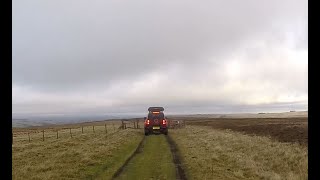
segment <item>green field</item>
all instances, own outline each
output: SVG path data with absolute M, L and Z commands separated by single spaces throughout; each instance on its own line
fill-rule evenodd
M 132 159 L 124 169 L 124 170 L 121 174 L 117 179 L 120 180 L 124 180 L 128 179 L 133 180 L 140 180 L 159 179 L 163 179 L 163 180 L 167 179 L 172 180 L 176 179 L 175 169 L 175 165 L 173 164 L 171 151 L 166 139 L 164 135 L 151 135 L 146 137 L 143 147 L 139 153 Z

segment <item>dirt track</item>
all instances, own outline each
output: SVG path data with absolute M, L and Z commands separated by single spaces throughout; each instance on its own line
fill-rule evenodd
M 304 146 L 308 146 L 308 118 L 266 118 L 262 119 L 248 118 L 210 118 L 212 119 L 206 118 L 192 118 L 186 119 L 188 125 L 199 125 L 210 126 L 214 128 L 221 129 L 230 129 L 234 131 L 238 131 L 243 132 L 247 134 L 254 135 L 266 136 L 270 136 L 271 138 L 281 142 L 291 142 L 298 143 Z
M 145 137 L 139 144 L 139 145 L 135 151 L 126 161 L 123 166 L 119 168 L 117 172 L 114 174 L 113 179 L 125 179 L 130 176 L 133 179 L 138 178 L 133 176 L 137 175 L 134 173 L 138 173 L 139 177 L 143 179 L 148 178 L 152 178 L 161 179 L 165 177 L 159 177 L 159 174 L 151 171 L 153 169 L 157 169 L 162 168 L 156 163 L 152 163 L 152 165 L 148 162 L 152 159 L 154 160 L 158 158 L 163 159 L 170 157 L 172 157 L 167 160 L 173 165 L 167 167 L 173 172 L 173 176 L 168 179 L 171 179 L 175 177 L 178 180 L 188 180 L 182 167 L 180 158 L 178 154 L 178 150 L 174 141 L 170 137 L 162 135 L 151 135 L 151 137 Z M 152 166 L 149 174 L 145 173 L 141 174 L 140 170 L 143 169 L 143 171 L 151 167 Z M 150 151 L 146 150 L 152 148 L 151 146 L 156 147 L 157 151 Z M 145 167 L 140 167 L 142 160 L 148 159 L 147 163 L 145 162 L 141 165 Z M 165 151 L 172 154 L 172 156 L 165 156 Z M 158 137 L 164 140 L 162 143 L 157 140 L 161 139 L 153 139 Z M 162 153 L 159 158 L 159 148 L 161 149 Z M 161 166 L 166 163 L 167 162 L 162 162 Z M 165 136 L 161 138 L 160 136 Z M 153 157 L 158 157 L 156 158 L 151 158 Z M 161 143 L 158 145 L 156 144 Z M 153 161 L 152 162 L 157 162 Z M 164 173 L 165 174 L 168 172 Z

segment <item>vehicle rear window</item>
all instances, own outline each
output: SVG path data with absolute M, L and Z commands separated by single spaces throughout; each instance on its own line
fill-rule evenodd
M 150 118 L 155 119 L 163 119 L 164 118 L 164 114 L 149 114 L 148 118 L 149 118 L 152 119 Z

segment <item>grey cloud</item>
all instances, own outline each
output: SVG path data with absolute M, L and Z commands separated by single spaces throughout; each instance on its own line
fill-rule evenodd
M 221 92 L 230 83 L 236 81 L 249 84 L 275 86 L 279 88 L 275 93 L 295 92 L 299 95 L 306 92 L 306 70 L 293 67 L 286 68 L 287 63 L 281 63 L 277 66 L 270 65 L 267 58 L 276 58 L 281 60 L 280 56 L 286 56 L 280 47 L 295 47 L 297 52 L 307 49 L 307 2 L 302 0 L 264 1 L 247 0 L 243 1 L 232 0 L 226 1 L 150 1 L 146 0 L 134 1 L 95 1 L 91 2 L 80 0 L 61 1 L 63 0 L 49 1 L 33 0 L 29 1 L 13 0 L 13 82 L 16 86 L 30 88 L 28 92 L 40 92 L 49 95 L 55 94 L 60 98 L 77 94 L 81 97 L 88 93 L 87 99 L 103 98 L 110 99 L 112 105 L 122 106 L 139 104 L 138 99 L 143 99 L 141 104 L 160 102 L 166 105 L 169 96 L 178 99 L 172 105 L 194 104 L 205 105 L 215 99 L 216 104 L 231 103 L 232 97 L 236 96 L 236 90 L 231 93 Z M 154 97 L 151 92 L 159 92 L 159 89 L 136 88 L 135 92 L 130 92 L 136 83 L 141 81 L 142 87 L 149 87 L 144 80 L 154 73 L 162 74 L 160 85 L 155 82 L 155 88 L 165 88 L 166 94 L 159 97 Z M 225 66 L 235 57 L 239 57 L 239 61 L 245 69 L 250 68 L 232 78 L 226 75 Z M 201 94 L 209 94 L 210 90 L 214 95 L 206 100 Z M 254 46 L 255 41 L 265 44 L 260 46 Z M 246 95 L 254 93 L 244 89 Z M 217 98 L 219 93 L 225 97 Z M 33 102 L 31 97 L 25 101 Z M 288 37 L 288 31 L 293 33 Z M 291 81 L 293 76 L 297 81 Z M 17 99 L 22 97 L 22 91 Z M 75 103 L 74 99 L 68 100 Z
M 19 6 L 16 0 L 13 11 L 13 80 L 17 83 L 26 83 L 43 88 L 47 86 L 51 88 L 65 88 L 69 85 L 75 85 L 90 82 L 110 83 L 112 79 L 133 77 L 141 75 L 145 72 L 152 71 L 159 65 L 164 63 L 168 65 L 172 62 L 192 64 L 201 62 L 209 52 L 215 56 L 231 52 L 244 39 L 260 35 L 262 31 L 267 31 L 269 26 L 280 17 L 287 17 L 290 22 L 295 15 L 299 16 L 301 11 L 294 12 L 300 2 L 282 1 L 271 1 L 265 4 L 255 1 L 225 1 L 181 2 L 159 1 L 152 2 L 148 1 L 130 2 L 123 3 L 115 1 L 94 3 L 88 6 L 85 1 L 72 1 L 63 5 L 58 1 L 54 3 L 39 1 L 32 1 L 24 6 Z

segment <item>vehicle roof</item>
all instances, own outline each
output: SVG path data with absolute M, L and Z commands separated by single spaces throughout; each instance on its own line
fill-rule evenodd
M 164 111 L 164 108 L 162 107 L 150 107 L 149 106 L 148 111 Z

